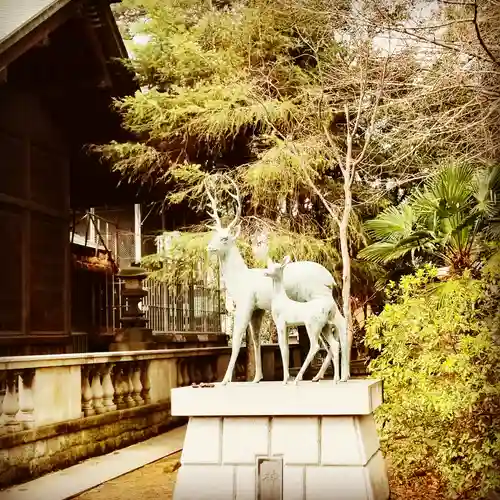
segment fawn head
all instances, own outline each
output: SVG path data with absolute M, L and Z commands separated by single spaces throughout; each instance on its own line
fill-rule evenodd
M 291 260 L 289 256 L 285 256 L 280 263 L 276 263 L 269 259 L 268 258 L 267 264 L 267 268 L 264 272 L 264 276 L 270 277 L 274 280 L 281 281 L 283 277 L 283 272 L 285 267 L 289 264 Z

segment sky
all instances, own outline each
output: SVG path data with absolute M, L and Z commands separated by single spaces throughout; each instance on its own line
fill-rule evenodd
M 410 46 L 417 48 L 417 51 L 421 53 L 421 60 L 424 62 L 429 62 L 429 58 L 436 53 L 436 46 L 410 39 L 409 37 L 399 33 L 387 31 L 376 36 L 373 41 L 375 47 L 384 51 L 391 53 L 396 53 L 401 50 Z M 438 0 L 422 0 L 416 4 L 404 26 L 408 28 L 414 27 L 419 23 L 427 19 L 431 19 L 439 14 L 440 6 Z M 126 43 L 127 50 L 130 58 L 134 59 L 134 45 L 142 46 L 147 44 L 151 38 L 149 34 L 141 33 L 141 26 L 148 22 L 148 18 L 142 18 L 133 28 L 135 34 L 132 39 Z M 362 8 L 362 0 L 354 0 L 352 10 L 354 17 Z M 435 33 L 439 36 L 442 36 L 442 30 Z

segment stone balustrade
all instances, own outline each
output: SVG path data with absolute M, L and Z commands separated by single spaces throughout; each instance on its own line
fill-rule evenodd
M 224 375 L 229 361 L 231 349 L 227 347 L 200 348 L 76 354 L 0 357 L 0 488 L 26 481 L 60 468 L 69 466 L 91 457 L 104 454 L 159 434 L 186 421 L 185 417 L 172 417 L 170 409 L 171 392 L 173 388 L 220 381 Z M 281 356 L 277 345 L 264 345 L 262 351 L 264 380 L 280 380 L 282 376 Z M 242 349 L 236 365 L 235 380 L 246 380 L 246 349 Z M 298 346 L 291 346 L 292 366 L 300 366 Z
M 170 389 L 203 382 L 208 383 L 222 380 L 232 351 L 229 347 L 208 347 L 204 348 L 139 351 L 6 357 L 0 358 L 0 436 L 60 423 L 158 403 L 170 402 Z M 277 380 L 281 378 L 281 363 L 278 345 L 265 345 L 262 350 L 265 380 Z M 245 363 L 246 351 L 242 348 L 235 372 L 235 380 L 245 380 Z M 298 359 L 298 346 L 291 346 L 293 359 Z
M 213 382 L 222 378 L 230 355 L 230 347 L 185 349 L 127 352 L 29 356 L 0 358 L 0 434 L 11 433 L 69 420 L 88 417 L 169 400 L 171 387 L 180 387 L 202 382 Z

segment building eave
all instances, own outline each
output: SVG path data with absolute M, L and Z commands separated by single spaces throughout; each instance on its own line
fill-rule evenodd
M 4 52 L 39 26 L 45 21 L 52 17 L 61 9 L 73 0 L 51 0 L 44 5 L 42 4 L 39 11 L 33 6 L 30 10 L 27 5 L 23 7 L 22 2 L 14 0 L 7 0 L 7 3 L 0 7 L 0 53 Z M 12 21 L 12 13 L 17 13 Z M 19 19 L 19 24 L 16 24 L 16 18 Z M 12 8 L 8 8 L 11 2 Z
M 117 0 L 89 0 L 85 2 L 78 0 L 4 0 L 0 6 L 0 71 L 8 77 L 8 66 L 32 48 L 47 41 L 52 33 L 60 26 L 71 18 L 78 17 L 87 19 L 90 31 L 89 36 L 95 39 L 105 72 L 111 71 L 108 84 L 117 85 L 127 94 L 133 93 L 137 88 L 137 84 L 133 81 L 133 77 L 116 64 L 115 59 L 125 59 L 129 56 L 110 7 Z

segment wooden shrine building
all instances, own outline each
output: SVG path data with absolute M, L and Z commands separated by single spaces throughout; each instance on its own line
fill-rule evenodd
M 110 8 L 109 0 L 5 0 L 0 3 L 0 332 L 0 355 L 31 354 L 69 352 L 73 350 L 71 307 L 71 256 L 69 230 L 71 209 L 123 202 L 133 203 L 134 193 L 117 189 L 117 178 L 85 152 L 85 145 L 125 139 L 118 116 L 111 110 L 112 98 L 133 94 L 137 90 L 133 77 L 117 59 L 128 57 Z

